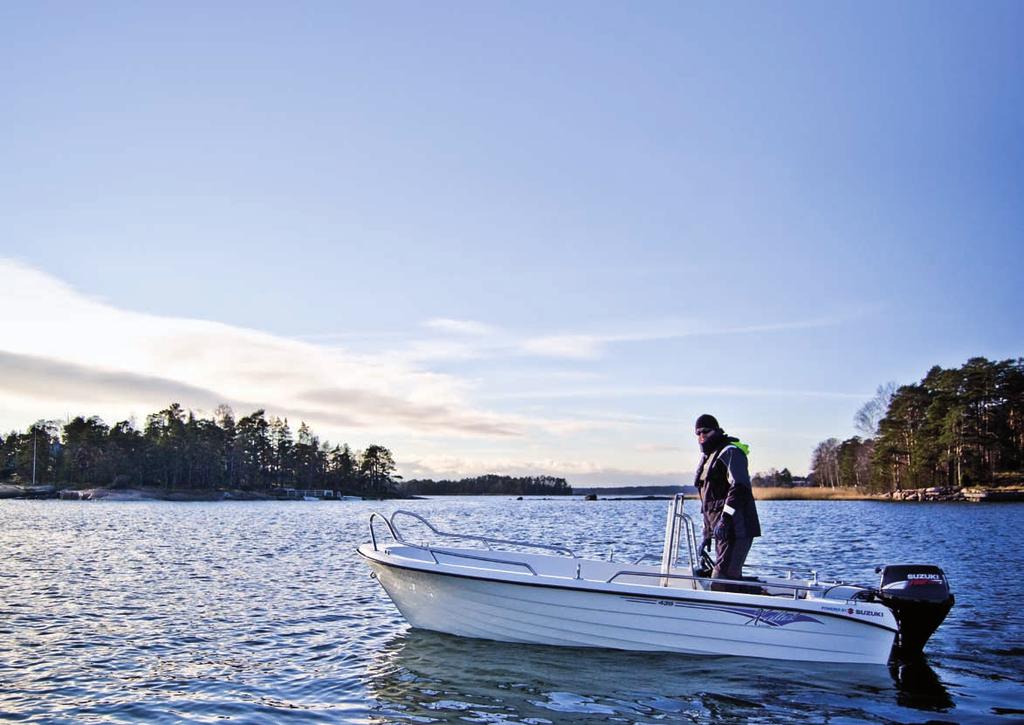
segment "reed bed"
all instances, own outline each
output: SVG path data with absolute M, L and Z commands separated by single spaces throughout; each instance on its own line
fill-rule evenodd
M 755 499 L 760 500 L 868 500 L 881 497 L 847 488 L 837 489 L 818 487 L 799 487 L 795 488 L 773 487 L 755 487 L 753 490 Z

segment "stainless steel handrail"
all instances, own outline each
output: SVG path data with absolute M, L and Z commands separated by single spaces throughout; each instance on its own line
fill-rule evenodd
M 667 579 L 673 579 L 685 581 L 728 583 L 756 585 L 764 583 L 762 582 L 746 582 L 742 580 L 716 579 L 689 575 L 655 572 L 648 572 L 624 570 L 620 570 L 603 582 L 609 584 L 614 583 L 615 579 L 621 576 L 634 576 L 650 578 Z
M 501 559 L 445 550 L 416 544 L 412 544 L 402 539 L 392 520 L 377 512 L 372 512 L 369 521 L 369 528 L 374 551 L 379 551 L 374 526 L 376 519 L 380 519 L 387 527 L 392 538 L 398 543 L 424 550 L 432 557 L 434 564 L 440 565 L 437 554 L 452 557 L 457 557 L 480 561 L 524 567 L 532 576 L 539 576 L 535 569 L 528 563 L 507 559 Z M 439 532 L 421 517 L 410 512 L 395 512 L 409 514 L 419 519 L 438 534 L 444 535 L 444 532 Z M 458 535 L 451 535 L 460 538 L 465 538 Z
M 480 536 L 441 531 L 436 528 L 422 516 L 413 512 L 405 510 L 397 510 L 391 514 L 390 523 L 392 531 L 397 532 L 398 528 L 394 519 L 400 514 L 414 518 L 421 522 L 435 534 L 441 536 L 459 539 L 477 541 L 487 544 L 490 549 L 489 544 L 501 544 L 528 547 L 564 553 L 573 558 L 580 558 L 568 547 L 557 545 L 550 545 Z M 408 544 L 398 535 L 397 540 Z
M 651 572 L 620 570 L 603 582 L 611 585 L 619 576 L 635 576 L 648 578 L 669 579 L 724 584 L 756 586 L 793 590 L 795 600 L 800 592 L 810 592 L 823 589 L 823 585 L 819 583 L 802 585 L 779 582 L 752 581 L 728 579 L 718 579 L 678 574 L 666 574 L 658 572 Z M 828 587 L 825 591 L 829 591 L 836 586 Z M 853 601 L 852 597 L 844 601 Z M 854 587 L 857 585 L 842 585 Z
M 394 527 L 387 517 L 377 512 L 372 512 L 369 519 L 369 528 L 374 551 L 378 551 L 377 541 L 375 536 L 374 523 L 375 518 L 378 518 L 383 521 L 388 528 L 391 536 L 396 541 L 400 542 L 402 541 Z
M 696 529 L 692 518 L 684 512 L 681 512 L 686 532 L 686 537 L 688 549 L 688 559 L 691 570 L 696 569 L 699 563 L 698 559 L 699 555 L 697 548 Z
M 405 510 L 396 510 L 389 518 L 378 512 L 372 512 L 368 522 L 374 551 L 379 551 L 374 525 L 377 518 L 384 522 L 392 538 L 398 543 L 424 550 L 431 556 L 435 564 L 439 564 L 437 554 L 453 557 L 523 567 L 533 576 L 541 576 L 529 563 L 506 559 L 501 559 L 435 548 L 409 542 L 403 539 L 395 522 L 395 517 L 400 514 L 411 517 L 421 522 L 436 535 L 451 538 L 478 541 L 488 544 L 503 544 L 534 548 L 564 553 L 575 559 L 580 559 L 570 548 L 557 545 L 549 545 L 440 531 L 421 515 Z M 753 581 L 722 579 L 670 573 L 619 570 L 603 583 L 611 584 L 621 576 L 630 576 L 687 581 L 758 585 L 777 589 L 792 590 L 794 599 L 798 598 L 800 592 L 810 592 L 823 589 L 827 592 L 837 586 L 858 586 L 841 582 L 830 582 L 818 581 L 816 570 L 809 571 L 811 575 L 809 584 L 794 584 L 782 581 Z M 687 542 L 690 546 L 690 561 L 693 562 L 692 553 L 695 547 L 695 527 L 689 515 L 682 514 Z M 794 570 L 785 567 L 759 566 L 754 570 L 783 571 L 791 578 Z M 633 563 L 637 565 L 646 558 L 658 558 L 652 554 L 645 554 Z M 581 578 L 581 569 L 577 564 L 576 579 Z
M 813 569 L 802 570 L 797 568 L 785 566 L 764 565 L 760 564 L 755 566 L 745 566 L 746 569 L 755 572 L 773 572 L 784 573 L 789 578 L 794 578 L 807 579 L 817 584 L 824 584 L 828 583 L 835 584 L 843 582 L 819 582 L 818 577 L 818 571 Z
M 671 516 L 674 520 L 682 522 L 682 534 L 675 542 L 675 550 L 670 552 L 663 552 L 663 556 L 671 556 L 667 566 L 675 566 L 680 559 L 680 552 L 685 541 L 687 549 L 687 561 L 691 570 L 696 569 L 700 563 L 698 560 L 699 554 L 697 546 L 696 526 L 692 518 L 684 511 L 685 499 L 684 494 L 675 494 L 672 499 L 671 507 Z M 635 563 L 642 561 L 644 557 L 640 557 Z
M 428 547 L 420 547 L 428 550 L 434 558 L 435 563 L 440 564 L 437 558 L 437 554 L 441 554 L 446 556 L 457 557 L 488 562 L 513 565 L 525 567 L 533 576 L 539 576 L 535 569 L 529 563 L 506 559 L 500 559 L 494 558 L 448 551 L 441 549 L 435 549 Z M 459 566 L 457 563 L 453 565 Z

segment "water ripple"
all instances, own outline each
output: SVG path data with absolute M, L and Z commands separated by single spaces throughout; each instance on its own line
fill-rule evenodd
M 806 666 L 738 659 L 570 650 L 469 640 L 409 630 L 353 550 L 367 538 L 368 512 L 413 509 L 448 530 L 560 541 L 587 555 L 627 562 L 658 548 L 664 520 L 664 503 L 461 499 L 386 503 L 200 503 L 0 501 L 0 719 L 18 722 L 282 722 L 423 723 L 698 722 L 724 720 L 772 722 L 1010 721 L 1019 715 L 1024 623 L 1017 607 L 992 608 L 1024 593 L 1008 572 L 1020 571 L 1024 557 L 1018 548 L 997 545 L 1008 523 L 1024 511 L 1020 505 L 891 505 L 867 503 L 767 502 L 760 505 L 766 534 L 755 546 L 750 561 L 812 568 L 824 562 L 840 577 L 871 582 L 875 563 L 900 560 L 934 560 L 947 570 L 959 602 L 929 647 L 929 663 L 885 668 Z

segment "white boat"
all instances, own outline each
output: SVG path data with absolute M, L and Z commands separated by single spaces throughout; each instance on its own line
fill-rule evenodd
M 904 653 L 920 652 L 931 633 L 939 626 L 954 601 L 941 569 L 930 565 L 898 565 L 881 568 L 881 585 L 873 588 L 820 579 L 816 573 L 774 572 L 740 580 L 711 580 L 698 558 L 693 522 L 683 511 L 683 497 L 678 494 L 670 504 L 660 565 L 644 565 L 645 556 L 631 566 L 579 557 L 568 548 L 438 531 L 417 513 L 396 510 L 389 519 L 376 512 L 370 515 L 370 541 L 357 549 L 400 612 L 413 627 L 464 636 L 510 642 L 710 655 L 736 655 L 788 660 L 886 664 L 895 646 Z M 477 544 L 478 549 L 410 543 L 402 538 L 395 521 L 402 516 L 421 521 L 438 537 Z M 386 544 L 377 542 L 375 523 L 384 523 L 392 539 Z

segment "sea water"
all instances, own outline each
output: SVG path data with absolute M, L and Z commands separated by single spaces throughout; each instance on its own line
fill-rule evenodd
M 1024 505 L 769 501 L 758 504 L 765 536 L 757 540 L 747 562 L 817 569 L 848 581 L 874 584 L 876 564 L 934 562 L 946 571 L 958 602 L 931 641 L 924 662 L 871 666 L 843 666 L 516 645 L 460 638 L 409 629 L 354 549 L 369 538 L 367 523 L 371 511 L 412 510 L 445 530 L 565 544 L 588 556 L 630 563 L 645 553 L 660 553 L 667 502 L 469 497 L 383 502 L 229 502 L 221 503 L 0 501 L 0 720 L 58 723 L 109 722 L 575 723 L 748 722 L 1019 722 L 1024 716 L 1024 559 L 1016 530 L 1024 519 Z M 421 533 L 410 525 L 408 539 Z

